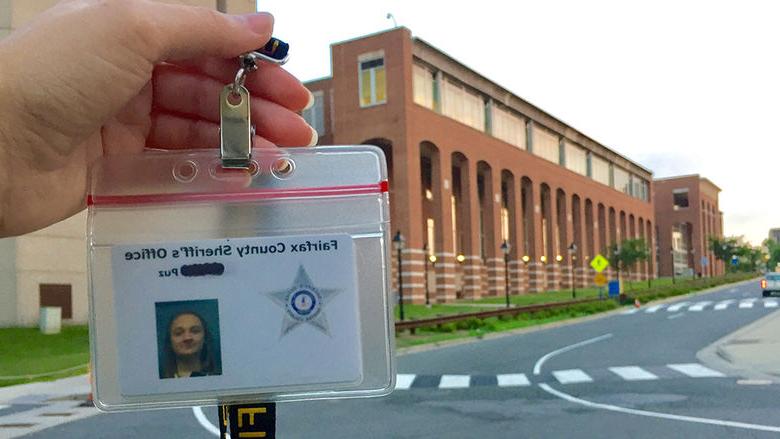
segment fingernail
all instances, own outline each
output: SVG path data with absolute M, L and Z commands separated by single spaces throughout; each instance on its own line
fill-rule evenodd
M 312 91 L 307 90 L 309 97 L 308 96 L 308 101 L 306 105 L 303 110 L 307 110 L 313 107 L 315 100 L 314 95 L 310 92 Z
M 274 17 L 270 13 L 264 12 L 257 13 L 234 16 L 241 21 L 249 29 L 255 33 L 265 36 L 267 35 L 269 38 L 273 31 L 274 21 Z
M 312 135 L 311 139 L 307 147 L 311 147 L 316 145 L 318 141 L 318 135 L 315 129 L 311 127 L 309 127 L 311 131 Z

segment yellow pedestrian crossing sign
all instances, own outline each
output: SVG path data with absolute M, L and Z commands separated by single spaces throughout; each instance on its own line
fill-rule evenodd
M 607 277 L 603 273 L 599 273 L 594 276 L 594 284 L 600 287 L 606 285 L 608 281 Z
M 598 253 L 593 259 L 590 264 L 591 266 L 596 272 L 600 273 L 606 269 L 609 265 L 609 261 L 605 257 Z

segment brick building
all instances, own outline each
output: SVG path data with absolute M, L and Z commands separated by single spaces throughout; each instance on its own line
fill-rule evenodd
M 722 213 L 719 209 L 718 198 L 721 189 L 709 180 L 698 175 L 688 175 L 654 180 L 654 198 L 657 232 L 659 272 L 661 276 L 672 276 L 672 268 L 676 276 L 686 274 L 707 276 L 720 275 L 725 272 L 725 264 L 715 259 L 714 254 L 710 251 L 708 238 L 712 236 L 723 238 L 723 220 Z
M 60 306 L 64 322 L 85 324 L 88 319 L 86 239 L 86 213 L 82 213 L 42 230 L 19 237 L 0 239 L 0 326 L 30 325 L 38 321 L 40 306 Z M 27 22 L 36 15 L 54 5 L 59 0 L 0 0 L 0 39 Z M 230 13 L 250 13 L 256 10 L 256 0 L 168 0 L 169 3 L 179 3 L 213 8 Z
M 486 78 L 402 28 L 395 29 L 331 45 L 332 76 L 306 83 L 315 95 L 315 105 L 303 115 L 319 131 L 321 144 L 373 144 L 382 147 L 388 159 L 393 234 L 399 230 L 406 239 L 402 254 L 402 273 L 405 297 L 417 303 L 424 302 L 427 290 L 432 302 L 504 294 L 507 277 L 513 294 L 567 288 L 574 282 L 583 287 L 593 278 L 589 263 L 595 254 L 604 252 L 608 244 L 630 237 L 645 238 L 653 249 L 654 213 L 651 197 L 652 173 Z M 655 274 L 654 257 L 626 275 L 641 280 Z M 508 250 L 508 277 L 505 271 L 504 245 Z

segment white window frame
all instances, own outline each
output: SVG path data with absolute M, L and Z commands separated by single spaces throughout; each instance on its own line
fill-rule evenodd
M 362 54 L 358 56 L 357 64 L 359 93 L 358 98 L 359 104 L 361 108 L 366 108 L 384 104 L 387 102 L 387 66 L 385 60 L 384 50 L 371 52 Z M 376 94 L 376 84 L 375 69 L 371 69 L 370 79 L 371 85 L 371 102 L 367 104 L 362 103 L 363 87 L 362 75 L 363 71 L 361 67 L 362 63 L 377 60 L 382 58 L 385 71 L 385 99 L 381 101 L 377 101 Z

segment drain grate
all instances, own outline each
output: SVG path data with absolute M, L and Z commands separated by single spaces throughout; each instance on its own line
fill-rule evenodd
M 50 412 L 48 413 L 43 413 L 39 416 L 52 417 L 66 417 L 74 415 L 72 414 L 74 413 L 66 412 Z

